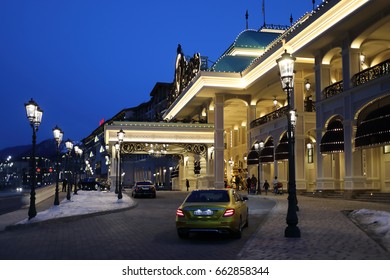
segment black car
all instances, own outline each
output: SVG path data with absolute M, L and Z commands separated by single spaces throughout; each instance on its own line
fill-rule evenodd
M 149 197 L 156 198 L 156 189 L 154 185 L 151 181 L 139 181 L 137 182 L 136 182 L 132 189 L 132 197 L 140 197 L 144 196 Z
M 102 191 L 111 189 L 109 185 L 102 182 L 97 181 L 96 178 L 84 178 L 79 182 L 79 186 L 81 190 L 90 191 L 95 191 L 100 190 Z

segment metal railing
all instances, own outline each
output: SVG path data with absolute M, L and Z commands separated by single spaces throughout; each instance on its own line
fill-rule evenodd
M 279 118 L 284 117 L 287 115 L 287 106 L 284 106 L 272 112 L 257 119 L 256 119 L 250 123 L 250 128 L 253 128 L 261 125 L 271 121 Z
M 357 86 L 365 83 L 372 80 L 382 77 L 382 76 L 390 74 L 390 59 L 372 67 L 366 69 L 354 75 L 351 80 L 353 86 Z

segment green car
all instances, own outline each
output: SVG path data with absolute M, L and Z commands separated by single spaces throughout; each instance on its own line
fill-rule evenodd
M 187 238 L 191 232 L 214 232 L 224 234 L 232 234 L 235 238 L 240 238 L 243 227 L 248 226 L 248 216 L 249 210 L 246 202 L 248 198 L 239 194 L 233 189 L 204 189 L 200 190 L 195 190 L 190 193 L 176 211 L 176 227 L 179 238 Z

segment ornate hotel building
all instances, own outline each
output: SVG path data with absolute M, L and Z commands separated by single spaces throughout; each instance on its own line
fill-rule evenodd
M 172 184 L 173 189 L 184 190 L 187 177 L 193 186 L 222 188 L 231 183 L 239 176 L 243 179 L 253 174 L 263 182 L 266 178 L 269 182 L 276 176 L 286 186 L 288 177 L 287 120 L 287 106 L 286 95 L 282 88 L 276 61 L 286 51 L 296 57 L 294 82 L 291 103 L 295 113 L 294 121 L 296 181 L 297 192 L 318 191 L 341 191 L 348 194 L 366 191 L 390 192 L 390 32 L 390 6 L 387 0 L 327 0 L 311 12 L 304 15 L 290 26 L 265 25 L 258 30 L 247 29 L 241 32 L 216 62 L 205 70 L 198 53 L 190 59 L 186 59 L 179 44 L 177 51 L 176 68 L 172 89 L 168 92 L 166 108 L 159 112 L 160 118 L 154 122 L 113 121 L 104 125 L 103 141 L 111 147 L 110 154 L 114 154 L 113 146 L 117 139 L 117 132 L 121 129 L 126 133 L 120 153 L 129 154 L 150 154 L 150 145 L 162 147 L 161 152 L 177 155 L 177 163 Z M 116 164 L 112 160 L 109 177 L 113 180 Z

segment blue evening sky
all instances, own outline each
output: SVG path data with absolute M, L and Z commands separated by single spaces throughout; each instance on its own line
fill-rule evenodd
M 263 23 L 262 0 L 139 0 L 0 0 L 0 149 L 13 146 L 31 144 L 32 131 L 28 122 L 23 104 L 33 98 L 44 111 L 43 120 L 37 135 L 38 142 L 52 137 L 52 128 L 57 125 L 64 130 L 64 139 L 81 140 L 97 128 L 101 119 L 107 120 L 123 109 L 133 107 L 149 100 L 149 95 L 156 82 L 173 82 L 177 43 L 181 44 L 185 54 L 192 56 L 196 51 L 214 61 L 226 50 L 240 32 L 245 29 L 245 11 L 249 11 L 249 28 L 258 29 Z M 265 0 L 266 24 L 289 24 L 290 13 L 295 21 L 305 13 L 312 10 L 312 0 Z M 316 6 L 323 1 L 317 0 Z

